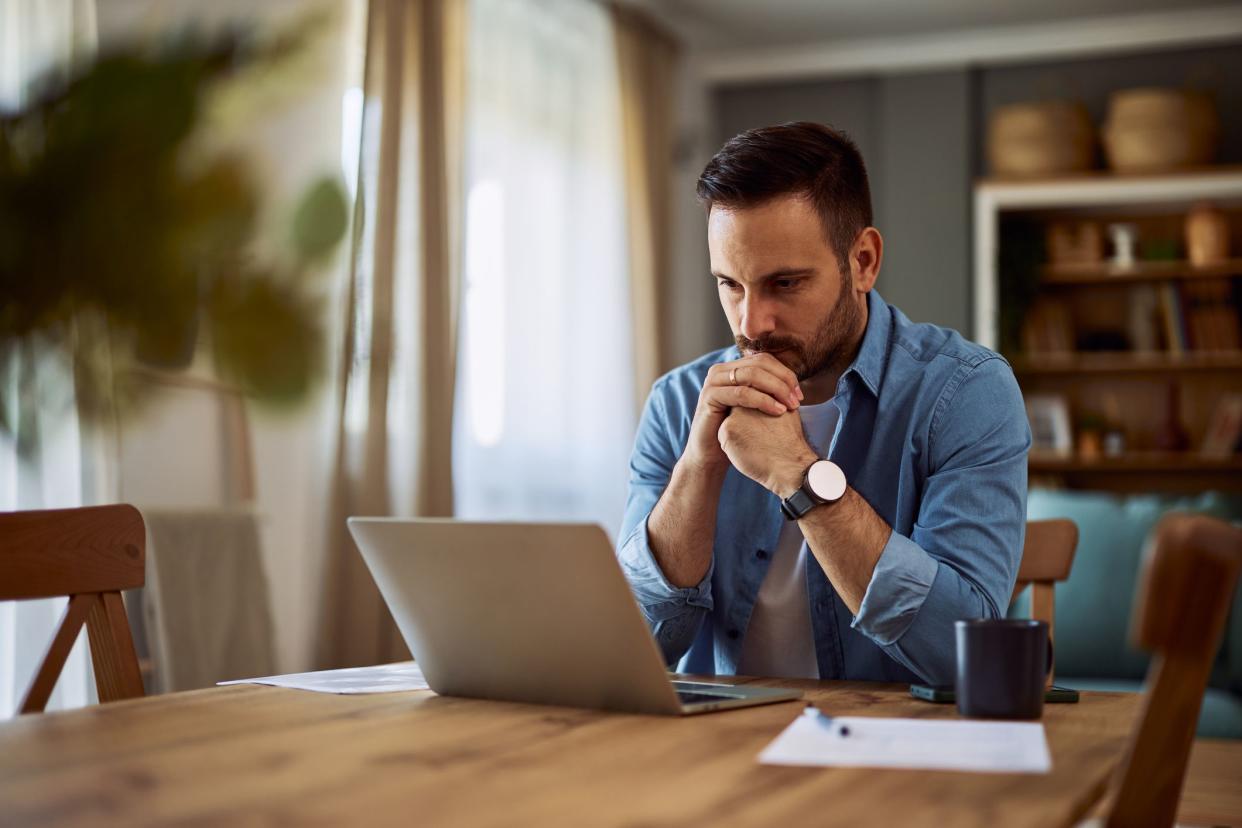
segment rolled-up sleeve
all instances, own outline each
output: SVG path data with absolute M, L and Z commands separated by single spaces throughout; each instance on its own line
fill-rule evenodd
M 1020 391 L 1007 362 L 993 357 L 955 376 L 939 399 L 928 433 L 929 472 L 914 528 L 908 538 L 894 531 L 879 558 L 853 625 L 880 645 L 888 654 L 932 684 L 951 684 L 955 672 L 954 623 L 958 619 L 998 617 L 1005 611 L 1016 579 L 1024 538 L 1030 432 Z
M 686 588 L 676 587 L 669 581 L 657 562 L 651 549 L 647 526 L 649 516 L 668 484 L 675 464 L 681 453 L 681 447 L 675 438 L 665 399 L 668 389 L 666 380 L 660 380 L 654 386 L 645 406 L 639 426 L 631 459 L 627 503 L 619 538 L 617 555 L 628 582 L 668 665 L 676 662 L 690 647 L 706 614 L 712 609 L 711 580 L 715 562 L 698 585 Z

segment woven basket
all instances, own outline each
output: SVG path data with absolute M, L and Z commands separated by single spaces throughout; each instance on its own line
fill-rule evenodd
M 991 173 L 1000 176 L 1042 176 L 1087 170 L 1092 167 L 1095 153 L 1095 134 L 1089 115 L 1081 104 L 1052 101 L 1008 105 L 995 110 L 989 122 L 987 147 Z
M 1109 165 L 1118 172 L 1150 172 L 1210 164 L 1215 158 L 1219 131 L 1216 111 L 1211 99 L 1205 94 L 1183 90 L 1160 88 L 1139 88 L 1114 93 L 1111 98 L 1109 112 L 1103 131 L 1104 144 Z

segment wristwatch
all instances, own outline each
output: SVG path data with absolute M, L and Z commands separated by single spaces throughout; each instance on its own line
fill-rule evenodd
M 827 459 L 814 461 L 806 470 L 801 487 L 781 502 L 781 509 L 787 520 L 798 520 L 817 506 L 836 502 L 844 495 L 847 485 L 844 473 L 838 465 Z

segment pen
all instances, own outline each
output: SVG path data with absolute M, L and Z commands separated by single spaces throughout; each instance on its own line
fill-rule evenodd
M 819 723 L 837 735 L 844 738 L 850 736 L 850 730 L 848 726 L 844 724 L 836 724 L 835 719 L 819 710 L 818 708 L 808 704 L 803 714 L 813 718 Z

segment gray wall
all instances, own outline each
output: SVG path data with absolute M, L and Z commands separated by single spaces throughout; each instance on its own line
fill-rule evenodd
M 1098 125 L 1106 112 L 1108 96 L 1114 90 L 1147 85 L 1197 86 L 1214 92 L 1222 124 L 1220 162 L 1242 164 L 1242 44 L 1227 46 L 944 72 L 723 87 L 715 89 L 716 134 L 720 143 L 744 129 L 794 120 L 817 120 L 844 130 L 857 142 L 869 168 L 876 222 L 886 241 L 885 258 L 878 286 L 883 295 L 917 321 L 928 321 L 953 327 L 968 335 L 971 316 L 971 194 L 974 178 L 986 174 L 983 151 L 987 120 L 994 108 L 1012 102 L 1053 98 L 1082 99 Z
M 878 225 L 887 242 L 878 290 L 913 319 L 945 325 L 969 335 L 970 306 L 970 203 L 969 76 L 963 72 L 885 78 L 877 104 L 881 114 L 877 161 L 881 174 L 873 192 Z

